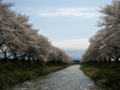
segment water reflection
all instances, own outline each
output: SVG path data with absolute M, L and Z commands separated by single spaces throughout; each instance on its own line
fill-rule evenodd
M 37 78 L 23 83 L 10 88 L 5 89 L 7 90 L 105 90 L 105 89 L 94 84 L 93 80 L 92 80 L 88 77 L 84 75 L 82 71 L 79 69 L 80 65 L 75 65 L 71 66 L 67 68 L 53 73 L 48 75 Z

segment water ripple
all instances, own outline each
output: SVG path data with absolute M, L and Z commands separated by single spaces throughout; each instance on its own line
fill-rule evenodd
M 8 90 L 105 90 L 105 89 L 96 85 L 95 84 L 89 77 L 85 76 L 81 70 L 79 69 L 80 65 L 75 65 L 71 66 L 65 69 L 52 73 L 48 75 L 36 78 L 37 79 L 30 80 L 26 82 L 22 83 L 10 88 L 5 89 Z

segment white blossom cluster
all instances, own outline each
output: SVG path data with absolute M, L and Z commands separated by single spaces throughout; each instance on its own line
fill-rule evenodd
M 31 60 L 35 61 L 35 60 L 44 62 L 51 61 L 68 63 L 72 63 L 73 61 L 68 55 L 58 48 L 51 45 L 51 44 L 47 37 L 38 34 L 38 30 L 32 28 L 33 25 L 29 23 L 28 24 L 29 18 L 29 17 L 25 15 L 19 14 L 21 13 L 16 13 L 16 12 L 11 10 L 10 7 L 14 5 L 13 3 L 2 3 L 2 0 L 0 0 L 0 54 L 1 58 L 4 58 L 5 62 L 9 57 L 13 57 L 13 59 L 17 62 L 18 59 L 20 59 L 24 61 L 27 59 L 29 63 Z
M 120 57 L 120 0 L 113 0 L 111 4 L 110 6 L 110 4 L 106 5 L 103 7 L 101 7 L 101 10 L 99 12 L 103 14 L 100 18 L 100 21 L 99 21 L 97 26 L 100 27 L 101 27 L 103 28 L 99 30 L 94 36 L 89 39 L 90 45 L 89 47 L 84 54 L 80 62 L 81 63 L 98 62 L 109 61 L 110 63 L 112 59 L 113 60 L 117 62 L 119 61 Z

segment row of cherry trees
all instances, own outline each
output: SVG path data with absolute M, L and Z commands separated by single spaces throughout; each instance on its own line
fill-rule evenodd
M 33 25 L 29 23 L 28 24 L 29 18 L 29 17 L 25 15 L 23 15 L 19 13 L 17 13 L 11 10 L 10 7 L 14 5 L 13 3 L 3 3 L 2 0 L 0 0 L 0 55 L 2 59 L 3 57 L 5 62 L 8 58 L 13 57 L 16 63 L 18 59 L 25 61 L 27 58 L 29 63 L 31 60 L 35 61 L 36 59 L 39 63 L 39 61 L 47 62 L 48 61 L 52 61 L 52 60 L 56 62 L 59 61 L 59 62 L 72 63 L 73 61 L 68 55 L 58 48 L 51 45 L 51 44 L 47 37 L 38 34 L 38 30 L 32 28 Z
M 120 55 L 120 0 L 113 0 L 112 3 L 112 4 L 105 5 L 105 7 L 101 7 L 101 10 L 99 12 L 103 14 L 100 18 L 100 22 L 99 20 L 97 27 L 98 26 L 103 28 L 99 30 L 94 36 L 89 39 L 90 44 L 88 48 L 84 54 L 80 62 L 80 63 L 97 62 L 107 61 L 111 62 L 111 60 L 113 60 L 117 62 L 119 61 Z

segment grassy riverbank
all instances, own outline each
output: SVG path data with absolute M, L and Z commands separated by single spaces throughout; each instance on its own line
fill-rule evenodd
M 63 63 L 59 63 L 49 62 L 45 64 L 46 63 L 38 62 L 40 63 L 36 62 L 32 62 L 28 63 L 26 60 L 23 64 L 21 61 L 16 62 L 18 63 L 13 63 L 15 62 L 11 60 L 7 60 L 7 62 L 4 62 L 0 60 L 0 89 L 4 88 L 8 86 L 12 86 L 19 83 L 26 81 L 39 76 L 48 74 L 55 71 L 68 67 L 68 64 Z
M 107 63 L 92 63 L 80 65 L 82 66 L 80 68 L 85 74 L 86 75 L 92 78 L 95 82 L 95 83 L 99 85 L 107 88 L 111 88 L 113 90 L 120 90 L 120 62 L 118 63 L 113 62 L 109 63 L 105 62 Z

